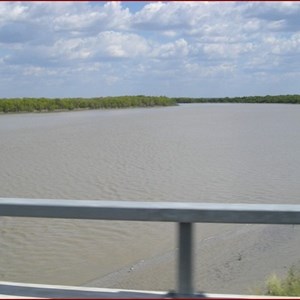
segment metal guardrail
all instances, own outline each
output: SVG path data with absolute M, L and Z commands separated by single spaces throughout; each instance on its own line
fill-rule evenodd
M 193 245 L 193 223 L 220 223 L 259 224 L 300 224 L 300 205 L 237 204 L 211 203 L 150 202 L 85 200 L 30 199 L 0 198 L 0 216 L 27 217 L 50 218 L 79 219 L 108 220 L 141 221 L 172 222 L 179 223 L 178 238 L 179 255 L 178 258 L 178 290 L 173 296 L 188 297 L 194 296 L 193 281 L 193 257 L 192 253 Z

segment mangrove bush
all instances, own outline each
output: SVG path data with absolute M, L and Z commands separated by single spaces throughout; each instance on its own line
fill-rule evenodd
M 50 98 L 18 98 L 0 99 L 0 112 L 6 113 L 17 112 L 32 112 L 55 111 L 63 110 L 86 109 L 102 109 L 117 108 L 140 107 L 165 106 L 176 105 L 177 103 L 174 99 L 162 96 L 158 97 L 139 95 L 141 96 L 127 96 L 109 97 L 87 98 L 58 98 L 54 99 Z

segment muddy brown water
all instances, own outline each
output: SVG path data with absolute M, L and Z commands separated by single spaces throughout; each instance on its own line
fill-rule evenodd
M 66 112 L 55 113 L 0 115 L 0 197 L 153 201 L 219 202 L 226 203 L 272 203 L 299 204 L 300 188 L 300 106 L 295 105 L 257 104 L 189 104 L 176 107 Z M 0 217 L 0 280 L 39 283 L 80 285 L 134 289 L 171 290 L 176 288 L 176 224 L 168 223 L 67 220 Z M 195 289 L 201 291 L 227 293 L 253 293 L 273 271 L 283 276 L 291 265 L 299 263 L 300 234 L 298 226 L 233 225 L 197 224 L 195 238 Z

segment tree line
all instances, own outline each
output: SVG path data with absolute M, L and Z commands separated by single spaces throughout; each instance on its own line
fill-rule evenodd
M 83 109 L 102 109 L 117 108 L 140 107 L 165 106 L 176 105 L 176 101 L 174 99 L 162 96 L 156 97 L 139 95 L 141 96 L 128 96 L 108 97 L 86 98 L 54 98 L 56 99 L 48 98 L 18 98 L 0 99 L 0 112 L 6 113 L 17 112 L 40 112 Z
M 187 98 L 189 97 L 173 98 L 178 103 L 275 103 L 296 104 L 300 104 L 300 95 L 276 95 L 274 96 L 268 95 L 264 96 L 253 96 L 235 97 L 231 97 L 209 98 Z
M 176 105 L 182 103 L 275 103 L 296 104 L 300 104 L 300 95 L 253 96 L 237 97 L 204 98 L 175 97 L 155 96 L 149 96 L 139 95 L 137 96 L 98 97 L 90 98 L 6 98 L 0 98 L 0 112 L 4 113 L 25 112 L 47 112 L 65 110 L 88 109 L 104 109 L 119 108 L 142 107 L 167 106 Z

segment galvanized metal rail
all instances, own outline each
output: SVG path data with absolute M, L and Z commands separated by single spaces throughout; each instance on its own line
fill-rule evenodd
M 151 202 L 117 201 L 83 200 L 43 199 L 30 199 L 0 198 L 0 216 L 27 217 L 50 218 L 79 219 L 108 220 L 143 221 L 175 222 L 179 224 L 179 228 L 178 245 L 179 249 L 178 268 L 178 290 L 174 296 L 187 297 L 191 297 L 194 295 L 193 282 L 193 264 L 192 260 L 193 228 L 193 223 L 207 223 L 274 224 L 300 224 L 300 205 L 235 204 L 213 203 L 192 203 L 170 202 Z

